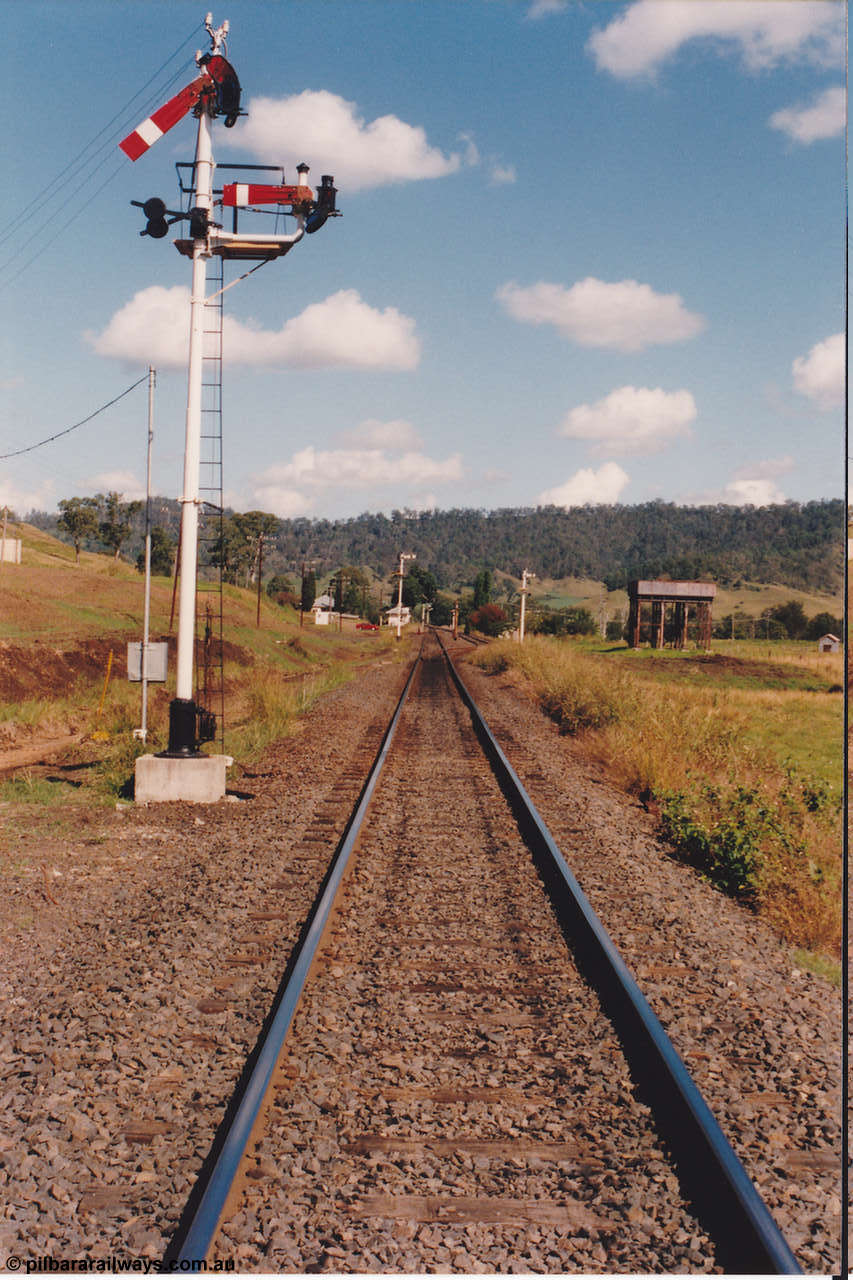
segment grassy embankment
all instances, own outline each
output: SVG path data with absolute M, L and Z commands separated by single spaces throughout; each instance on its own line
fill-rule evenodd
M 815 967 L 832 974 L 841 942 L 842 655 L 820 655 L 810 643 L 716 642 L 712 655 L 670 651 L 632 651 L 620 646 L 532 637 L 521 647 L 507 640 L 492 644 L 471 659 L 491 672 L 513 669 L 564 731 L 582 737 L 584 750 L 603 763 L 615 782 L 644 799 L 659 816 L 662 829 L 680 855 L 717 886 L 758 910 Z
M 153 640 L 170 639 L 169 678 L 165 685 L 149 685 L 149 738 L 145 747 L 132 736 L 141 719 L 141 686 L 126 679 L 126 642 L 142 638 L 143 579 L 132 566 L 103 555 L 82 552 L 78 564 L 72 548 L 26 525 L 12 526 L 7 534 L 23 538 L 23 564 L 0 566 L 0 750 L 64 734 L 83 733 L 87 740 L 77 750 L 78 757 L 97 761 L 84 790 L 86 797 L 112 799 L 132 775 L 134 757 L 144 751 L 164 749 L 168 730 L 168 702 L 174 695 L 174 627 L 169 631 L 173 584 L 167 578 L 152 578 L 150 635 Z M 291 733 L 298 717 L 324 693 L 351 678 L 363 664 L 379 657 L 398 657 L 391 634 L 315 628 L 308 619 L 301 629 L 297 612 L 261 598 L 260 626 L 256 626 L 257 599 L 253 590 L 225 588 L 226 688 L 225 749 L 240 765 L 252 762 L 270 743 Z M 17 780 L 0 783 L 0 798 L 44 800 L 54 793 L 68 796 L 68 789 L 28 778 L 24 770 Z M 108 654 L 113 651 L 112 675 L 104 693 Z M 92 734 L 106 734 L 107 741 L 92 740 Z

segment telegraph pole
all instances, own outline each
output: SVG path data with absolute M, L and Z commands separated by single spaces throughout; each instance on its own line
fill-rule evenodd
M 263 553 L 264 534 L 260 532 L 258 540 L 258 550 L 257 554 L 258 568 L 257 595 L 256 624 L 256 628 L 260 626 L 261 596 Z
M 301 563 L 301 578 L 300 601 L 300 629 L 304 626 L 304 603 L 305 580 L 306 563 L 303 559 Z M 316 562 L 312 560 L 309 563 L 309 567 L 313 567 Z
M 141 726 L 134 735 L 145 742 L 147 738 L 147 719 L 149 652 L 151 549 L 151 472 L 153 437 L 153 419 L 154 391 L 156 380 L 155 370 L 149 366 L 148 375 L 148 425 L 147 448 L 144 568 L 145 579 L 144 592 L 143 636 L 141 651 L 141 674 L 142 696 Z
M 340 570 L 338 582 L 339 606 L 339 632 L 342 632 L 342 625 L 344 598 L 344 584 L 346 580 L 346 576 Z

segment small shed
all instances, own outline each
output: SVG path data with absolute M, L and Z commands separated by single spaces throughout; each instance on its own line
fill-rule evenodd
M 818 643 L 819 652 L 833 653 L 840 652 L 842 642 L 840 638 L 832 633 L 827 633 L 819 638 Z
M 7 537 L 0 538 L 0 561 L 5 563 L 20 564 L 22 559 L 22 543 L 20 538 Z
M 403 626 L 409 625 L 411 621 L 411 611 L 409 606 L 403 604 L 399 609 L 396 604 L 386 610 L 386 623 L 389 627 L 397 625 L 399 616 L 400 625 Z
M 335 615 L 334 600 L 331 594 L 322 594 L 314 600 L 311 611 L 313 615 L 315 624 L 319 626 L 325 625 L 328 626 Z

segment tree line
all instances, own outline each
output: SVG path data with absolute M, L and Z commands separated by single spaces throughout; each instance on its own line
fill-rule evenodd
M 220 564 L 228 581 L 252 580 L 261 548 L 264 575 L 291 573 L 305 561 L 321 575 L 348 564 L 383 579 L 393 572 L 401 550 L 415 552 L 417 564 L 432 573 L 439 589 L 454 590 L 472 583 L 478 572 L 500 570 L 518 579 L 526 567 L 542 578 L 580 577 L 601 581 L 611 590 L 624 587 L 633 578 L 705 579 L 736 587 L 742 582 L 778 583 L 803 590 L 836 593 L 843 583 L 846 510 L 841 499 L 754 507 L 719 505 L 692 507 L 658 501 L 635 505 L 609 505 L 572 508 L 515 508 L 487 511 L 468 509 L 364 515 L 342 520 L 280 519 L 267 512 L 225 513 L 221 542 L 207 553 L 211 564 Z M 30 522 L 86 549 L 106 549 L 133 559 L 141 549 L 145 529 L 142 503 L 123 503 L 120 493 L 62 500 L 59 514 L 30 513 Z M 152 520 L 161 546 L 175 548 L 181 508 L 175 500 L 152 499 Z

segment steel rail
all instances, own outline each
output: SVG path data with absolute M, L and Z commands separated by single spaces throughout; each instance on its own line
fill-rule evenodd
M 801 1270 L 782 1233 L 723 1132 L 666 1033 L 587 898 L 548 829 L 460 677 L 441 638 L 437 637 L 454 683 L 471 716 L 473 726 L 536 861 L 560 925 L 585 977 L 596 989 L 619 1037 L 636 1081 L 652 1108 L 657 1126 L 675 1156 L 683 1187 L 717 1245 L 718 1258 L 728 1271 L 743 1274 L 801 1274 Z
M 422 655 L 419 650 L 362 791 L 332 858 L 330 865 L 285 971 L 270 1012 L 207 1161 L 165 1255 L 162 1266 L 173 1271 L 192 1269 L 192 1263 L 206 1258 L 215 1238 L 230 1192 L 275 1071 L 276 1065 L 329 919 L 352 852 L 392 742 Z

